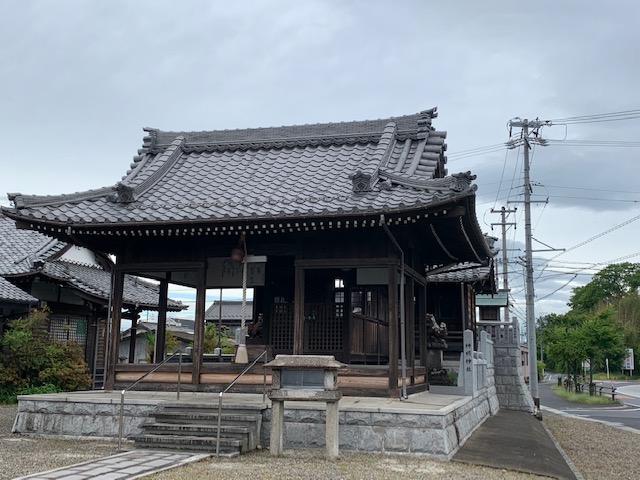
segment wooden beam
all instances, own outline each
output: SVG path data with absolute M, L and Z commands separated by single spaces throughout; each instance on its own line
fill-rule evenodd
M 152 272 L 191 271 L 196 271 L 202 268 L 202 263 L 198 262 L 155 262 L 151 263 L 137 263 L 121 264 L 114 266 L 114 270 L 127 273 Z
M 384 258 L 360 258 L 338 259 L 302 259 L 294 261 L 294 266 L 298 267 L 303 267 L 307 269 L 318 268 L 322 269 L 335 268 L 347 268 L 370 267 L 384 267 L 390 265 L 399 265 L 398 259 L 394 258 L 382 257 Z
M 305 287 L 305 272 L 302 267 L 296 266 L 295 271 L 294 302 L 294 326 L 293 355 L 302 355 L 304 350 L 304 317 Z

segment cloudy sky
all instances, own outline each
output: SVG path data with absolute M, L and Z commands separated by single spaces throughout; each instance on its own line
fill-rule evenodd
M 531 151 L 531 178 L 535 203 L 532 207 L 534 251 L 551 247 L 568 251 L 536 252 L 536 316 L 564 312 L 573 287 L 588 282 L 589 275 L 613 261 L 640 261 L 640 186 L 638 180 L 640 109 L 640 2 L 611 0 L 605 3 L 588 0 L 491 1 L 373 0 L 136 1 L 2 0 L 3 24 L 0 34 L 0 87 L 1 191 L 34 194 L 67 193 L 114 184 L 125 173 L 142 142 L 143 126 L 171 130 L 213 130 L 370 119 L 409 114 L 436 106 L 440 114 L 433 126 L 448 133 L 449 173 L 471 170 L 478 178 L 477 216 L 484 231 L 500 238 L 500 216 L 491 210 L 518 208 L 506 221 L 518 223 L 508 229 L 509 282 L 516 305 L 513 314 L 524 319 L 523 268 L 517 258 L 524 256 L 523 149 L 507 150 L 503 144 L 509 140 L 508 122 L 515 117 L 554 121 L 539 132 L 550 144 Z M 3 194 L 2 205 L 10 205 Z

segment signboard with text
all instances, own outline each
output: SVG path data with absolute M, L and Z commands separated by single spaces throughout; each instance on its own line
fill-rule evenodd
M 627 355 L 623 361 L 623 365 L 622 369 L 625 370 L 634 370 L 634 352 L 632 348 L 628 348 L 627 351 Z

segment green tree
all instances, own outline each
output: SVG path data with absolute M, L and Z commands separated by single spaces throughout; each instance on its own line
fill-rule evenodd
M 224 326 L 223 326 L 219 333 L 218 328 L 213 322 L 209 322 L 205 325 L 204 340 L 204 353 L 213 353 L 215 348 L 218 347 L 219 339 L 222 353 L 234 353 L 234 345 L 230 343 L 227 331 Z
M 627 294 L 633 292 L 637 292 L 640 285 L 640 264 L 627 262 L 623 263 L 610 265 L 604 268 L 593 276 L 591 282 L 584 286 L 575 288 L 568 304 L 574 309 L 584 311 L 592 310 L 599 305 L 610 305 L 623 297 Z
M 615 319 L 615 311 L 609 307 L 593 313 L 587 316 L 580 328 L 582 337 L 584 342 L 586 359 L 589 360 L 590 368 L 590 383 L 593 383 L 593 373 L 597 370 L 604 371 L 607 359 L 611 365 L 621 365 L 626 352 L 624 341 L 624 329 Z
M 562 372 L 566 373 L 568 378 L 574 377 L 574 386 L 577 382 L 577 378 L 581 370 L 582 362 L 587 357 L 586 344 L 582 329 L 576 326 L 556 324 L 546 328 L 544 335 L 547 358 L 552 358 L 557 369 Z

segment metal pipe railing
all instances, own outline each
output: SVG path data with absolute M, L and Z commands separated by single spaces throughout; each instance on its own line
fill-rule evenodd
M 145 378 L 156 371 L 162 366 L 176 356 L 180 357 L 179 358 L 177 392 L 177 400 L 180 400 L 180 394 L 182 362 L 182 351 L 176 351 L 162 362 L 136 380 L 136 381 L 121 391 L 118 438 L 118 452 L 121 452 L 121 447 L 124 427 L 123 423 L 124 401 L 126 392 L 133 388 Z
M 226 388 L 219 393 L 218 417 L 217 422 L 216 456 L 216 458 L 219 458 L 219 454 L 221 430 L 221 417 L 222 403 L 224 394 L 228 392 L 238 380 L 254 366 L 262 357 L 267 355 L 268 351 L 264 350 L 260 355 L 239 374 L 235 377 L 233 381 L 228 384 Z M 265 401 L 266 391 L 266 369 L 263 369 L 263 402 Z

